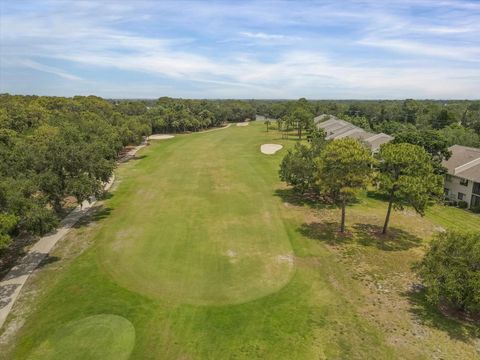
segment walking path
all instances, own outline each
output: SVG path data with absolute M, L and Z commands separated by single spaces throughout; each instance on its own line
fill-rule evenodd
M 14 266 L 0 282 L 0 330 L 3 325 L 22 289 L 29 277 L 43 260 L 47 257 L 49 253 L 59 240 L 66 236 L 74 225 L 96 204 L 96 199 L 91 202 L 85 201 L 68 214 L 60 223 L 58 228 L 53 232 L 43 237 L 33 245 L 26 255 Z M 136 152 L 145 146 L 147 142 L 145 140 L 142 144 L 132 149 L 128 152 L 118 161 L 124 162 L 135 156 Z M 114 175 L 104 187 L 106 192 L 113 184 L 115 178 Z
M 58 228 L 53 232 L 43 237 L 37 242 L 32 247 L 28 252 L 7 274 L 0 282 L 0 329 L 2 328 L 11 310 L 23 287 L 29 277 L 39 265 L 48 255 L 58 241 L 65 237 L 71 229 L 95 204 L 96 200 L 91 202 L 85 201 L 66 216 L 60 223 Z M 121 163 L 132 159 L 138 151 L 147 145 L 148 137 L 142 144 L 130 150 L 117 161 Z M 151 140 L 172 138 L 172 135 L 167 135 L 157 136 L 153 135 Z M 222 127 L 208 130 L 199 133 L 221 130 L 228 128 L 231 124 Z M 114 181 L 114 175 L 104 188 L 107 191 L 111 187 Z
M 14 266 L 0 282 L 0 329 L 2 328 L 11 310 L 23 287 L 29 277 L 39 265 L 48 255 L 58 241 L 65 237 L 71 229 L 95 204 L 96 200 L 89 202 L 85 201 L 68 214 L 60 223 L 58 228 L 53 232 L 43 237 L 31 247 L 27 254 L 19 260 L 18 264 Z M 148 137 L 142 144 L 132 149 L 119 159 L 118 162 L 125 162 L 134 157 L 139 150 L 147 145 Z M 199 133 L 221 130 L 227 128 L 232 125 L 229 124 L 223 127 L 207 130 Z M 111 187 L 114 181 L 114 175 L 104 188 L 107 191 Z M 163 139 L 168 138 L 163 135 Z M 156 138 L 152 136 L 152 141 Z

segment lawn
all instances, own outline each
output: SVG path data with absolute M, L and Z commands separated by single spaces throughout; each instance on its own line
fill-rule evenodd
M 118 182 L 108 200 L 57 246 L 49 262 L 31 279 L 7 324 L 9 329 L 19 327 L 15 336 L 3 333 L 0 350 L 12 359 L 64 358 L 65 354 L 80 354 L 81 358 L 178 359 L 431 359 L 470 359 L 478 357 L 478 327 L 449 319 L 427 305 L 421 292 L 411 291 L 411 283 L 416 281 L 411 269 L 434 232 L 446 228 L 480 229 L 480 218 L 457 208 L 433 207 L 423 219 L 409 210 L 393 214 L 391 236 L 383 240 L 377 234 L 387 207 L 384 202 L 365 195 L 346 212 L 349 235 L 342 237 L 336 232 L 339 210 L 304 204 L 278 181 L 278 165 L 286 149 L 272 156 L 260 154 L 261 143 L 281 143 L 288 147 L 294 144 L 275 131 L 267 133 L 262 122 L 202 134 L 180 135 L 171 140 L 155 141 L 117 171 Z

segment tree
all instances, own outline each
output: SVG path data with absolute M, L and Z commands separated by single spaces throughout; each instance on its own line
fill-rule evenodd
M 18 222 L 18 217 L 12 214 L 2 213 L 0 213 L 0 250 L 8 246 L 11 240 L 11 238 L 10 234 L 12 231 L 16 226 Z
M 355 200 L 358 190 L 365 188 L 371 179 L 373 159 L 369 150 L 361 144 L 358 140 L 349 138 L 337 140 L 328 143 L 319 158 L 318 167 L 318 180 L 321 191 L 332 199 L 334 203 L 341 207 L 341 223 L 340 230 L 343 234 L 345 230 L 345 221 L 346 205 Z
M 446 169 L 442 165 L 442 161 L 450 159 L 451 153 L 448 147 L 449 145 L 446 138 L 439 131 L 433 130 L 415 130 L 413 131 L 404 131 L 396 135 L 392 143 L 407 143 L 421 146 L 431 155 L 432 163 L 436 173 L 443 175 L 446 173 Z
M 434 169 L 431 162 L 431 158 L 424 148 L 417 145 L 405 143 L 396 144 L 392 143 L 381 145 L 380 151 L 378 155 L 379 159 L 378 175 L 379 191 L 388 197 L 388 208 L 382 232 L 383 234 L 387 233 L 392 207 L 396 209 L 403 209 L 404 206 L 412 206 L 418 214 L 423 215 L 425 210 L 430 203 L 433 197 L 441 195 L 443 190 L 443 177 L 434 173 Z
M 435 117 L 433 118 L 432 123 L 432 127 L 435 129 L 441 129 L 445 127 L 455 123 L 457 121 L 453 112 L 447 109 L 442 109 L 439 114 Z
M 436 305 L 442 304 L 454 305 L 457 309 L 468 312 L 480 313 L 480 233 L 445 232 L 437 235 L 433 239 L 425 256 L 418 267 L 418 272 L 426 287 L 427 298 L 429 302 Z
M 458 124 L 454 124 L 444 128 L 439 131 L 445 139 L 448 145 L 452 145 L 456 144 L 461 145 L 475 147 L 480 147 L 480 136 L 474 130 L 465 127 Z
M 302 138 L 302 130 L 306 130 L 311 128 L 313 123 L 313 114 L 307 110 L 303 108 L 298 108 L 290 115 L 290 119 L 297 129 L 298 137 L 300 141 Z
M 268 120 L 265 120 L 266 129 L 268 130 L 266 130 L 268 133 L 269 129 L 270 124 L 271 126 L 271 121 L 267 119 Z

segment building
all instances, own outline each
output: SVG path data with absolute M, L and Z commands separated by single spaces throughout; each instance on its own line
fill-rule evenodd
M 382 133 L 379 134 L 368 132 L 363 129 L 348 122 L 331 115 L 324 115 L 326 114 L 315 117 L 314 121 L 317 127 L 325 131 L 327 139 L 339 139 L 348 137 L 357 139 L 364 143 L 371 148 L 372 152 L 377 152 L 382 144 L 389 142 L 394 139 L 392 136 Z
M 449 199 L 457 201 L 465 201 L 469 207 L 475 207 L 480 206 L 480 149 L 458 145 L 454 145 L 449 148 L 453 155 L 447 160 L 443 161 L 443 165 L 448 169 L 448 174 L 445 183 L 445 196 Z

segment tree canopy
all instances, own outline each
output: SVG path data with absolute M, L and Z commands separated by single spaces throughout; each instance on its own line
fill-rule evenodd
M 419 274 L 426 287 L 427 298 L 432 304 L 439 305 L 449 305 L 466 312 L 476 313 L 480 313 L 480 233 L 445 232 L 436 235 L 430 244 L 429 248 L 418 269 Z
M 365 147 L 357 140 L 349 138 L 337 140 L 329 142 L 321 153 L 318 160 L 318 181 L 321 192 L 327 195 L 331 198 L 332 202 L 340 206 L 342 211 L 340 231 L 345 232 L 345 219 L 346 205 L 356 199 L 357 192 L 367 186 L 371 179 L 373 159 L 369 150 Z
M 405 143 L 396 144 L 394 143 L 388 143 L 381 146 L 378 156 L 379 162 L 377 179 L 380 193 L 384 194 L 388 200 L 388 208 L 383 229 L 383 233 L 387 232 L 389 222 L 392 208 L 397 209 L 403 209 L 404 206 L 409 206 L 415 209 L 416 212 L 423 215 L 426 208 L 431 202 L 432 196 L 441 196 L 443 189 L 443 177 L 439 175 L 435 174 L 431 161 L 431 157 L 421 146 Z

